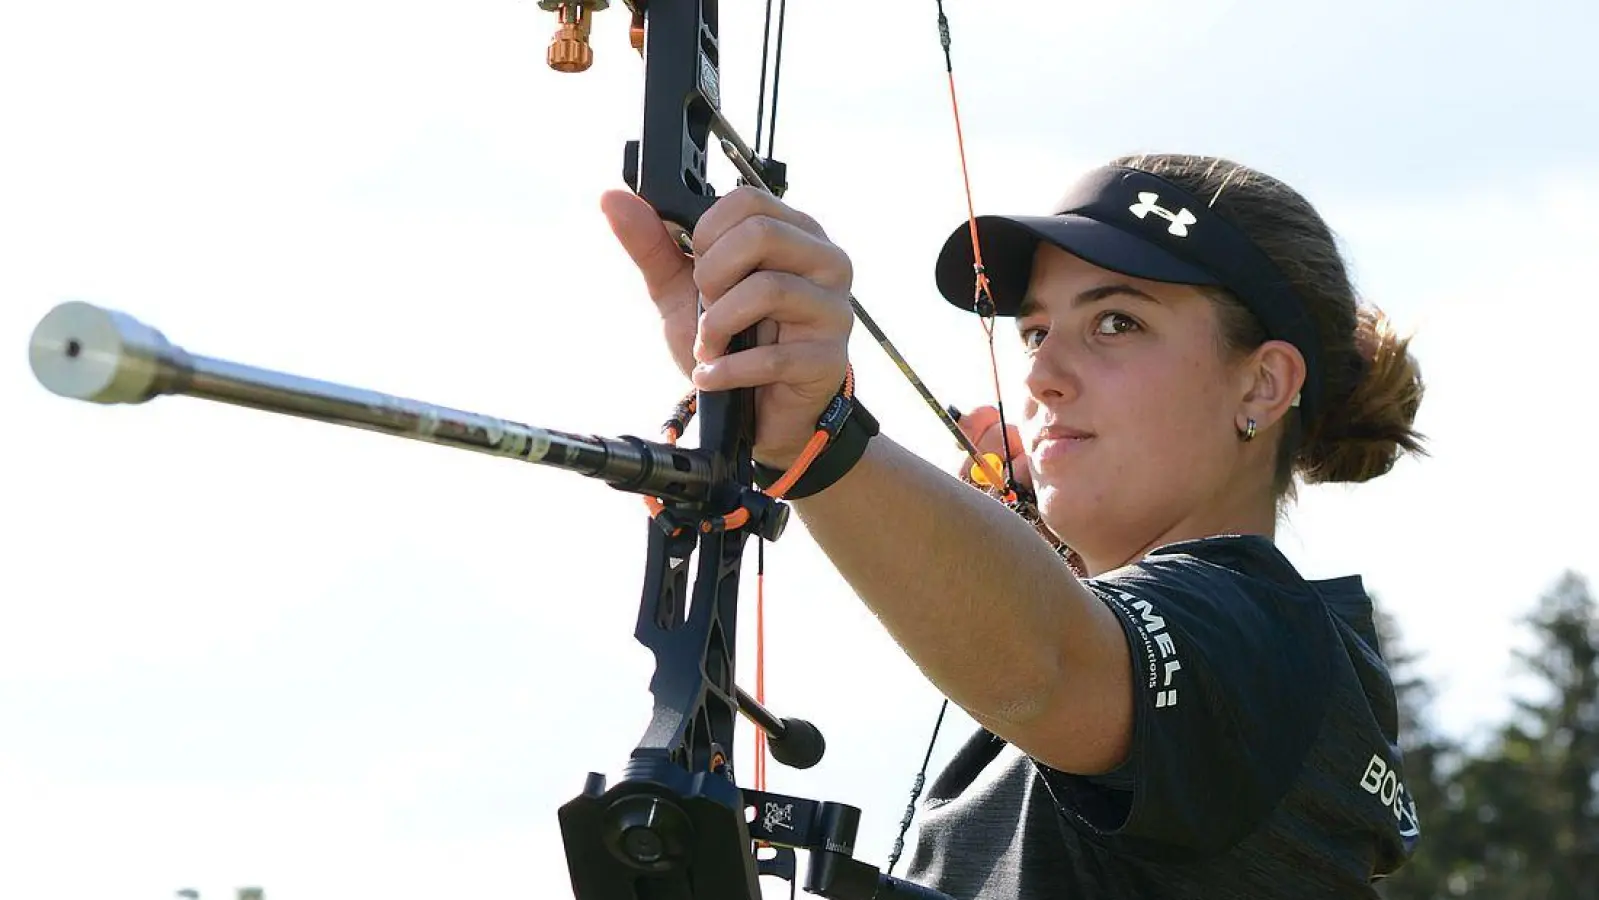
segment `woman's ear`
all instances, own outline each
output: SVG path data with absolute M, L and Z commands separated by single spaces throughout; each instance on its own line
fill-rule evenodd
M 1240 432 L 1247 431 L 1249 421 L 1253 419 L 1255 431 L 1263 431 L 1275 425 L 1290 409 L 1298 404 L 1306 373 L 1304 361 L 1298 349 L 1285 341 L 1273 340 L 1264 343 L 1248 356 L 1242 367 L 1242 387 L 1236 425 Z

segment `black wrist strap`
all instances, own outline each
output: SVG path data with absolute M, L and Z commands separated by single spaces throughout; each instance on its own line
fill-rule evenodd
M 803 474 L 783 496 L 784 500 L 794 500 L 814 495 L 826 489 L 843 477 L 862 457 L 871 438 L 879 433 L 879 423 L 857 398 L 849 397 L 844 419 L 823 451 L 812 461 Z M 756 462 L 754 466 L 754 480 L 761 489 L 769 488 L 785 474 L 784 470 L 766 466 Z

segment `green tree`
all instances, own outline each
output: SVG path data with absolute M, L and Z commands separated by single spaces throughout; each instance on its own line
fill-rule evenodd
M 1544 864 L 1551 897 L 1599 898 L 1599 806 L 1596 802 L 1595 778 L 1599 775 L 1599 616 L 1594 597 L 1585 579 L 1569 571 L 1541 599 L 1528 620 L 1538 641 L 1533 653 L 1518 654 L 1523 664 L 1546 686 L 1547 696 L 1533 701 L 1518 701 L 1518 718 L 1537 739 L 1529 768 L 1538 782 L 1537 798 L 1543 802 L 1545 847 L 1536 848 Z
M 1375 624 L 1381 651 L 1388 665 L 1397 700 L 1400 744 L 1405 784 L 1415 800 L 1422 831 L 1416 854 L 1401 870 L 1378 885 L 1379 894 L 1387 900 L 1432 900 L 1449 896 L 1446 885 L 1459 856 L 1458 836 L 1452 827 L 1456 820 L 1450 801 L 1451 774 L 1459 765 L 1461 749 L 1437 730 L 1428 714 L 1437 692 L 1419 670 L 1420 655 L 1407 646 L 1397 622 L 1373 597 Z
M 1443 805 L 1423 813 L 1423 841 L 1429 860 L 1425 870 L 1432 885 L 1415 885 L 1417 893 L 1389 895 L 1410 900 L 1433 897 L 1478 900 L 1556 900 L 1599 897 L 1599 809 L 1595 802 L 1595 779 L 1599 772 L 1599 619 L 1591 590 L 1579 575 L 1568 573 L 1540 598 L 1526 621 L 1534 638 L 1534 649 L 1516 654 L 1521 666 L 1537 680 L 1536 697 L 1516 699 L 1516 711 L 1481 755 L 1468 758 L 1448 780 Z

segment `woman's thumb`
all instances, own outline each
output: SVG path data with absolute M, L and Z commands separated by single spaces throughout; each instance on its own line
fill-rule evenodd
M 602 193 L 600 206 L 616 238 L 643 275 L 647 289 L 652 296 L 658 296 L 691 265 L 673 237 L 680 230 L 664 222 L 649 204 L 635 194 L 627 191 L 613 190 Z

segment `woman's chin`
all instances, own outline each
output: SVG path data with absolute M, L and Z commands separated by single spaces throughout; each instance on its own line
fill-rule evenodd
M 1074 544 L 1073 538 L 1083 536 L 1090 528 L 1095 516 L 1084 492 L 1070 490 L 1071 486 L 1051 481 L 1035 484 L 1035 494 L 1039 515 L 1049 529 L 1061 541 L 1069 546 Z

